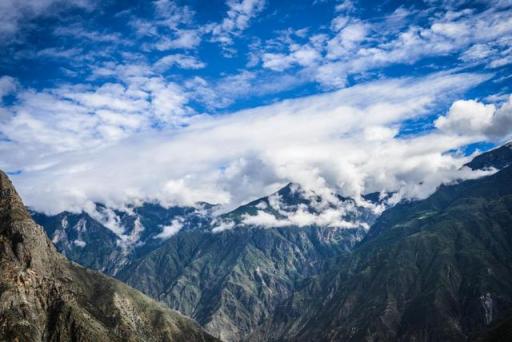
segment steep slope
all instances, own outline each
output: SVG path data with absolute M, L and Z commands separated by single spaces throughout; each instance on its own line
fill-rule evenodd
M 197 324 L 181 315 L 166 308 L 125 285 L 115 280 L 71 263 L 58 253 L 41 228 L 34 223 L 7 176 L 0 170 L 0 340 L 11 341 L 208 341 L 215 340 L 203 331 Z
M 43 225 L 58 249 L 73 260 L 115 276 L 149 295 L 194 318 L 215 335 L 227 340 L 238 340 L 248 335 L 272 313 L 294 290 L 295 286 L 306 277 L 319 273 L 323 263 L 334 256 L 348 251 L 361 239 L 382 209 L 377 195 L 365 205 L 357 204 L 354 200 L 335 195 L 325 198 L 313 192 L 308 192 L 292 183 L 273 194 L 259 199 L 217 217 L 211 215 L 214 207 L 203 203 L 199 208 L 164 208 L 155 204 L 145 204 L 127 211 L 113 210 L 97 204 L 97 215 L 62 213 L 53 217 L 33 212 L 33 217 Z M 181 230 L 176 235 L 159 238 L 166 230 L 165 225 Z M 135 230 L 138 239 L 121 239 L 122 234 L 132 237 Z M 138 225 L 143 229 L 133 229 Z
M 119 278 L 149 295 L 194 318 L 212 334 L 224 340 L 237 341 L 249 334 L 257 326 L 266 320 L 277 306 L 292 293 L 299 281 L 320 271 L 324 260 L 349 250 L 361 237 L 354 231 L 339 229 L 311 227 L 300 229 L 296 228 L 250 229 L 240 228 L 215 234 L 193 233 L 183 233 L 172 238 L 169 242 L 119 274 Z
M 36 212 L 30 211 L 31 215 L 35 222 L 43 227 L 58 251 L 68 258 L 86 267 L 104 272 L 110 274 L 115 269 L 115 265 L 122 262 L 123 255 L 120 246 L 120 238 L 112 231 L 86 213 L 74 214 L 76 213 L 63 212 L 57 215 L 51 216 Z
M 506 319 L 501 320 L 492 325 L 489 329 L 471 339 L 478 342 L 506 342 L 512 340 L 512 315 Z
M 252 340 L 335 341 L 466 341 L 482 334 L 493 323 L 512 316 L 512 167 L 508 166 L 494 175 L 449 186 L 443 186 L 426 200 L 398 205 L 383 213 L 364 240 L 348 256 L 340 258 L 329 266 L 321 276 L 309 279 L 274 315 L 272 319 L 251 336 Z

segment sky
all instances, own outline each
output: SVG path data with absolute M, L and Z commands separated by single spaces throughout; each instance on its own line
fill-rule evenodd
M 118 207 L 149 201 L 170 205 L 192 205 L 198 202 L 219 203 L 228 209 L 270 193 L 292 181 L 320 193 L 338 193 L 356 198 L 371 192 L 396 192 L 403 198 L 425 198 L 440 184 L 483 175 L 461 167 L 475 154 L 512 140 L 512 1 L 380 1 L 317 0 L 305 1 L 234 0 L 189 1 L 1 0 L 0 5 L 0 168 L 8 173 L 28 206 L 51 214 L 65 210 L 78 211 L 97 201 Z

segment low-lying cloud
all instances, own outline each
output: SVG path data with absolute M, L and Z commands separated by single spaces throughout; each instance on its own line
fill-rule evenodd
M 442 127 L 407 137 L 399 137 L 400 128 L 406 120 L 417 119 L 429 114 L 441 105 L 447 106 L 463 92 L 488 78 L 481 74 L 446 74 L 442 73 L 419 78 L 404 78 L 376 81 L 329 93 L 291 100 L 220 116 L 197 115 L 189 117 L 185 126 L 153 127 L 138 126 L 138 130 L 124 132 L 126 136 L 113 141 L 96 134 L 97 144 L 87 145 L 90 135 L 72 136 L 73 149 L 58 149 L 67 142 L 60 138 L 70 131 L 68 117 L 63 115 L 52 133 L 56 139 L 41 139 L 38 125 L 24 125 L 23 136 L 10 129 L 22 113 L 32 116 L 35 109 L 18 102 L 12 118 L 3 121 L 1 128 L 6 140 L 0 142 L 0 151 L 4 151 L 0 166 L 8 171 L 16 171 L 13 179 L 28 204 L 36 209 L 51 213 L 67 210 L 80 210 L 94 201 L 116 206 L 148 200 L 158 201 L 164 205 L 187 204 L 203 201 L 222 204 L 229 208 L 271 192 L 291 181 L 322 194 L 335 192 L 356 198 L 363 194 L 376 191 L 399 192 L 402 196 L 414 198 L 427 196 L 440 184 L 457 178 L 475 176 L 472 172 L 461 173 L 459 169 L 468 158 L 456 153 L 446 152 L 479 140 L 473 135 L 453 134 Z M 15 148 L 19 153 L 4 153 Z M 70 121 L 77 117 L 69 115 Z M 83 113 L 90 116 L 97 113 Z

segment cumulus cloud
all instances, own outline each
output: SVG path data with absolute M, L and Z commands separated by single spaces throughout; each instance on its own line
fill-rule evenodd
M 464 100 L 456 101 L 450 108 L 447 114 L 438 118 L 435 122 L 436 127 L 445 132 L 462 136 L 475 136 L 483 139 L 502 140 L 510 138 L 512 131 L 512 98 L 510 95 L 508 100 L 498 108 L 493 104 L 486 104 L 473 100 Z
M 7 140 L 0 141 L 0 149 L 4 155 L 0 167 L 8 171 L 22 171 L 12 178 L 29 205 L 48 212 L 79 210 L 92 201 L 121 206 L 131 201 L 152 200 L 165 204 L 189 204 L 205 201 L 232 207 L 269 193 L 291 181 L 316 191 L 333 191 L 356 198 L 362 194 L 377 191 L 403 191 L 403 197 L 425 197 L 440 183 L 458 177 L 458 170 L 467 158 L 445 152 L 474 141 L 470 137 L 447 134 L 441 130 L 417 137 L 398 138 L 395 133 L 401 122 L 428 114 L 443 99 L 451 98 L 486 79 L 486 75 L 470 74 L 435 74 L 420 79 L 408 78 L 377 81 L 330 93 L 280 102 L 270 105 L 219 116 L 196 115 L 189 118 L 186 126 L 177 125 L 161 128 L 147 127 L 117 140 L 108 140 L 87 126 L 95 127 L 96 115 L 85 114 L 94 106 L 106 109 L 128 108 L 138 114 L 138 105 L 145 109 L 146 102 L 138 100 L 151 96 L 143 88 L 116 89 L 122 96 L 140 96 L 109 104 L 101 98 L 73 95 L 74 101 L 54 99 L 54 91 L 30 92 L 23 96 L 42 97 L 30 107 L 24 99 L 13 108 L 14 116 L 0 127 Z M 52 126 L 36 115 L 43 112 L 47 115 L 57 115 Z M 84 115 L 77 120 L 72 115 Z M 6 153 L 14 149 L 19 153 Z
M 144 69 L 122 70 L 118 76 L 124 78 L 125 82 L 107 82 L 95 87 L 87 84 L 77 85 L 65 85 L 51 89 L 36 90 L 20 88 L 16 95 L 16 100 L 13 105 L 3 108 L 5 119 L 0 122 L 0 131 L 8 142 L 0 150 L 9 151 L 12 143 L 32 145 L 29 149 L 34 153 L 38 152 L 42 155 L 102 146 L 148 129 L 157 124 L 161 126 L 170 126 L 184 124 L 190 111 L 186 105 L 188 100 L 182 89 L 175 83 L 165 81 L 159 77 L 145 74 Z M 104 69 L 101 73 L 108 74 L 109 69 Z

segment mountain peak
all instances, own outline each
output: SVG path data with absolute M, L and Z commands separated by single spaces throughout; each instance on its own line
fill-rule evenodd
M 12 220 L 17 220 L 30 219 L 30 216 L 21 199 L 14 187 L 8 176 L 4 172 L 0 170 L 0 216 L 3 221 L 7 219 Z
M 4 247 L 0 247 L 4 254 L 0 255 L 0 259 L 11 263 L 22 269 L 27 268 L 37 269 L 44 272 L 49 271 L 48 267 L 51 259 L 58 255 L 53 246 L 44 233 L 32 220 L 29 213 L 9 178 L 4 172 L 0 171 L 0 243 Z
M 512 164 L 512 140 L 504 145 L 483 153 L 477 156 L 472 160 L 464 166 L 469 167 L 474 170 L 481 169 L 486 169 L 491 168 L 502 169 Z

